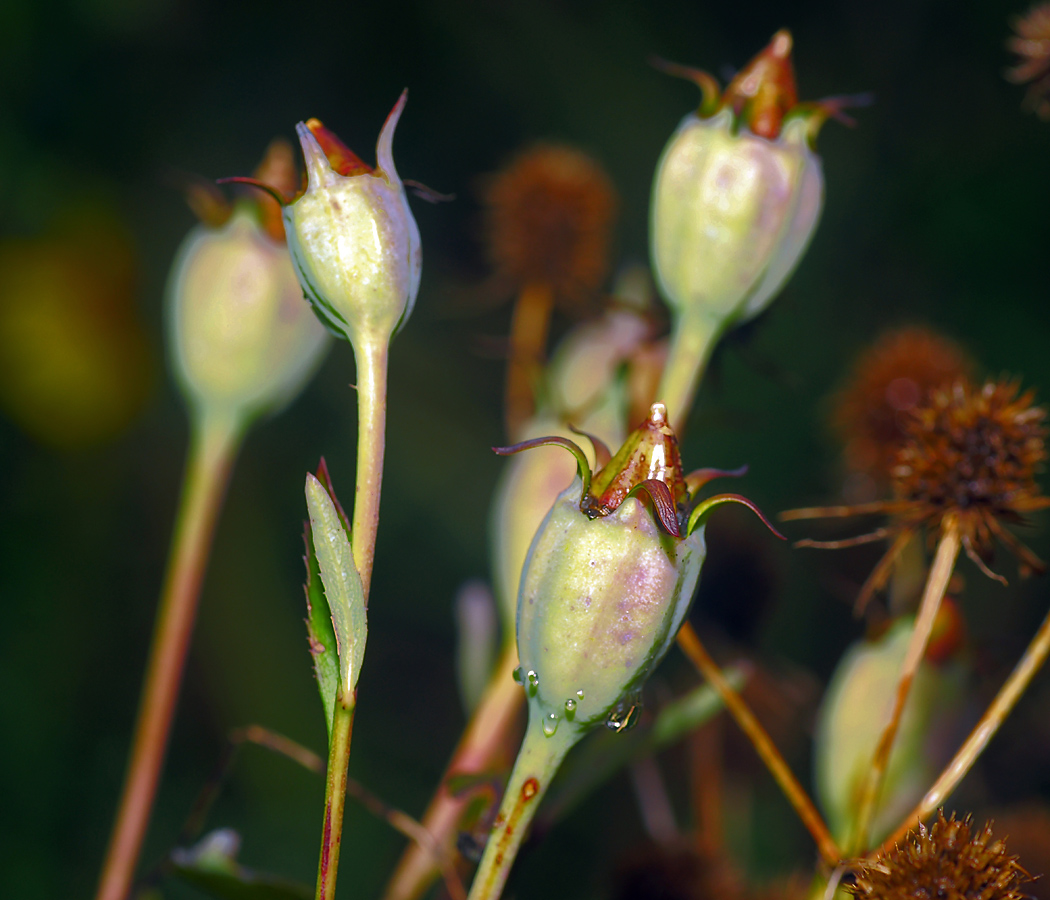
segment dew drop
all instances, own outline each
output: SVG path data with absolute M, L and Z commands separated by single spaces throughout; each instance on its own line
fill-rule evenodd
M 585 694 L 583 690 L 577 690 L 576 695 L 577 699 L 581 701 L 585 698 Z
M 558 716 L 554 712 L 548 714 L 544 717 L 542 725 L 544 733 L 547 737 L 552 737 L 556 732 L 560 721 Z
M 523 685 L 525 681 L 525 679 L 523 667 L 519 666 L 514 669 L 513 674 L 513 678 L 516 683 Z
M 533 670 L 529 670 L 526 676 L 528 688 L 530 695 L 534 695 L 538 689 L 539 683 L 539 675 Z
M 570 698 L 565 701 L 564 707 L 567 719 L 572 720 L 575 715 L 577 704 L 575 699 Z

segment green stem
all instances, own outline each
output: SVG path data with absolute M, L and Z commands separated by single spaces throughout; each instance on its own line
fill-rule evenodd
M 858 855 L 866 848 L 869 830 L 877 808 L 883 782 L 906 703 L 914 680 L 925 653 L 937 614 L 948 586 L 962 544 L 958 521 L 953 515 L 948 515 L 944 523 L 942 533 L 926 583 L 917 618 L 906 651 L 896 690 L 894 706 L 890 718 L 881 735 L 863 786 L 849 848 L 849 855 Z
M 680 435 L 691 409 L 696 390 L 712 351 L 722 332 L 721 326 L 708 318 L 700 311 L 692 310 L 687 312 L 677 319 L 674 326 L 669 354 L 655 400 L 663 402 L 668 409 L 672 426 Z
M 355 565 L 359 573 L 366 607 L 368 602 L 378 525 L 385 441 L 385 426 L 388 348 L 386 342 L 358 342 L 354 346 L 357 369 L 358 419 L 357 468 L 351 542 Z M 315 896 L 319 900 L 334 900 L 342 835 L 348 767 L 356 697 L 345 699 L 340 691 L 335 704 L 330 738 L 323 829 Z
M 335 894 L 347 785 L 348 764 L 356 703 L 354 698 L 347 704 L 340 694 L 335 703 L 326 779 L 325 811 L 315 896 L 317 900 L 334 900 Z
M 129 761 L 116 818 L 96 895 L 97 900 L 125 900 L 129 892 L 154 800 L 170 732 L 215 525 L 235 454 L 244 430 L 241 421 L 230 415 L 201 415 L 195 424 L 170 553 L 141 695 Z
M 358 422 L 357 474 L 352 529 L 352 544 L 355 564 L 361 579 L 364 597 L 367 605 L 373 565 L 378 524 L 385 442 L 385 427 L 388 349 L 386 343 L 362 343 L 354 348 L 357 366 Z
M 452 854 L 461 818 L 474 797 L 467 792 L 453 793 L 449 788 L 450 780 L 456 776 L 481 773 L 497 769 L 512 735 L 519 726 L 521 708 L 525 698 L 525 691 L 514 680 L 512 674 L 518 663 L 517 647 L 513 640 L 508 640 L 488 686 L 459 742 L 447 767 L 441 783 L 423 817 L 422 824 L 443 852 Z M 440 873 L 439 859 L 418 841 L 407 847 L 385 890 L 384 900 L 415 900 L 424 894 Z
M 468 900 L 498 900 L 520 846 L 538 806 L 564 756 L 579 737 L 579 733 L 565 726 L 549 738 L 542 729 L 543 716 L 530 710 L 529 724 L 483 855 L 469 893 Z

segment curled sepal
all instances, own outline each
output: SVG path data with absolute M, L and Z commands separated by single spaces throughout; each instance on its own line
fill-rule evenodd
M 580 429 L 569 423 L 569 430 L 576 434 L 586 437 L 591 443 L 594 450 L 596 466 L 599 468 L 606 466 L 612 459 L 612 452 L 606 443 L 596 435 Z
M 582 497 L 586 497 L 590 489 L 592 476 L 589 462 L 583 449 L 573 441 L 559 436 L 551 435 L 523 441 L 516 444 L 504 447 L 492 447 L 493 452 L 503 456 L 515 454 L 522 451 L 542 446 L 560 446 L 572 453 L 577 461 L 579 474 L 583 483 Z
M 367 637 L 366 609 L 360 577 L 354 563 L 352 547 L 343 522 L 334 502 L 318 478 L 308 473 L 306 480 L 306 495 L 314 548 L 325 595 L 331 613 L 338 652 L 339 668 L 338 701 L 348 708 L 353 705 L 357 680 L 359 676 Z
M 632 496 L 639 491 L 645 491 L 651 499 L 657 518 L 665 531 L 675 538 L 681 538 L 681 530 L 676 505 L 667 484 L 657 479 L 649 479 L 633 487 L 628 493 L 628 497 Z
M 690 498 L 694 498 L 701 488 L 714 479 L 726 477 L 738 478 L 747 474 L 749 467 L 745 464 L 735 470 L 725 470 L 713 468 L 701 468 L 689 473 L 685 478 L 686 489 Z
M 786 540 L 752 501 L 738 494 L 725 493 L 711 497 L 698 504 L 690 514 L 686 530 L 686 536 L 691 535 L 696 529 L 705 524 L 708 517 L 715 508 L 726 503 L 738 503 L 745 506 L 755 513 L 771 532 L 782 540 Z

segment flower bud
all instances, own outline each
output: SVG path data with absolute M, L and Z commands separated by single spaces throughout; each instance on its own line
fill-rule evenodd
M 580 508 L 581 481 L 577 479 L 558 499 L 535 537 L 523 575 L 518 610 L 518 653 L 531 702 L 549 734 L 562 719 L 575 720 L 581 729 L 606 719 L 620 698 L 638 688 L 667 650 L 690 603 L 706 551 L 701 528 L 683 541 L 664 534 L 641 499 L 630 497 L 608 516 L 591 519 Z
M 830 104 L 798 108 L 790 56 L 791 36 L 782 30 L 718 98 L 715 80 L 704 73 L 668 67 L 699 82 L 706 95 L 700 114 L 687 115 L 665 148 L 656 171 L 651 200 L 651 259 L 662 294 L 677 314 L 696 313 L 723 328 L 752 317 L 763 310 L 786 281 L 809 242 L 821 212 L 823 193 L 822 163 L 809 146 L 815 129 L 833 110 Z
M 392 136 L 408 95 L 403 94 L 386 120 L 377 142 L 375 170 L 367 166 L 314 118 L 297 126 L 307 171 L 307 189 L 297 200 L 284 208 L 285 230 L 302 289 L 323 322 L 339 336 L 345 336 L 355 345 L 385 345 L 411 313 L 418 291 L 421 268 L 420 236 L 392 158 Z
M 720 495 L 691 507 L 690 493 L 716 474 L 708 470 L 684 477 L 676 440 L 662 404 L 655 403 L 648 418 L 628 438 L 619 451 L 592 479 L 584 451 L 564 438 L 552 437 L 526 442 L 499 452 L 513 452 L 542 444 L 557 444 L 571 450 L 578 459 L 581 477 L 560 494 L 534 537 L 521 577 L 517 616 L 517 635 L 521 678 L 530 699 L 530 716 L 540 716 L 545 734 L 552 735 L 564 718 L 579 733 L 610 716 L 620 699 L 638 689 L 669 647 L 691 601 L 706 551 L 703 534 L 707 512 L 723 501 L 747 502 L 733 495 Z
M 815 742 L 816 791 L 834 838 L 848 845 L 860 798 L 878 740 L 891 714 L 902 664 L 913 627 L 912 617 L 903 617 L 877 640 L 859 642 L 846 652 L 832 677 L 818 715 Z M 961 713 L 965 678 L 964 669 L 945 652 L 945 640 L 937 640 L 918 669 L 891 754 L 870 838 L 877 844 L 906 816 L 930 786 L 955 744 L 950 739 Z M 936 629 L 941 638 L 958 627 L 956 607 L 948 601 L 939 613 Z M 951 649 L 958 649 L 958 639 L 950 642 Z
M 280 408 L 297 394 L 318 364 L 326 344 L 325 333 L 303 298 L 285 246 L 268 236 L 247 204 L 242 204 L 220 229 L 200 225 L 186 238 L 176 258 L 168 288 L 169 330 L 174 371 L 193 408 L 199 412 L 223 414 L 241 420 L 263 411 Z

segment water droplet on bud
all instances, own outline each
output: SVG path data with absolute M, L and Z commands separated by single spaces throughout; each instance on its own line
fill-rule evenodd
M 552 712 L 544 716 L 542 725 L 544 733 L 547 737 L 551 737 L 556 733 L 560 720 L 556 713 Z
M 564 706 L 566 714 L 566 718 L 571 721 L 574 717 L 576 712 L 577 702 L 575 699 L 570 698 L 565 701 Z
M 513 674 L 513 678 L 516 683 L 523 685 L 525 681 L 524 671 L 522 666 L 519 666 L 514 669 Z
M 539 675 L 533 670 L 529 670 L 526 676 L 528 689 L 530 695 L 535 695 L 538 689 L 539 683 Z

